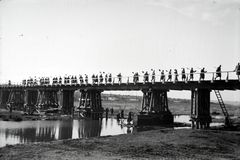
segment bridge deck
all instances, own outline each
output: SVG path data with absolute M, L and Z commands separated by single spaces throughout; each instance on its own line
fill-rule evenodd
M 134 90 L 134 91 L 138 90 L 142 90 L 151 88 L 151 89 L 172 90 L 191 90 L 197 88 L 201 89 L 218 90 L 240 90 L 240 82 L 237 80 L 227 80 L 229 81 L 221 80 L 217 80 L 215 81 L 188 81 L 187 83 L 183 81 L 171 82 L 155 82 L 154 84 L 150 83 L 135 83 L 137 84 L 131 83 L 125 83 L 117 84 L 119 83 L 109 84 L 90 84 L 84 85 L 86 84 L 64 85 L 65 84 L 59 85 L 36 85 L 32 86 L 12 85 L 8 85 L 0 86 L 0 90 L 79 90 L 77 89 L 84 90 L 103 90 L 107 91 L 111 90 L 112 91 L 116 90 L 129 91 Z

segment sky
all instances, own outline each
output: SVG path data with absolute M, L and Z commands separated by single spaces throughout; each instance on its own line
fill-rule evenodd
M 132 72 L 139 72 L 163 69 L 167 70 L 172 69 L 176 69 L 180 72 L 182 67 L 192 67 L 199 71 L 203 66 L 209 72 L 214 72 L 217 66 L 222 65 L 222 71 L 233 71 L 236 65 L 240 60 L 240 0 L 128 0 L 0 0 L 0 83 L 4 83 L 10 80 L 14 83 L 20 83 L 22 79 L 32 77 L 73 75 L 86 74 L 90 75 L 102 72 L 111 73 L 115 76 L 121 72 L 123 76 L 132 76 Z M 227 99 L 234 100 L 239 100 L 240 92 L 230 92 Z M 230 73 L 230 78 L 237 78 L 235 73 Z

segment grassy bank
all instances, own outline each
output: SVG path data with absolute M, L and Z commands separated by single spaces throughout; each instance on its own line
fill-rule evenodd
M 5 160 L 10 159 L 64 159 L 85 159 L 89 160 L 98 159 L 156 159 L 164 158 L 179 159 L 237 159 L 240 157 L 240 136 L 239 132 L 220 130 L 187 130 L 159 129 L 155 130 L 115 136 L 97 137 L 85 139 L 65 140 L 43 143 L 33 144 L 9 145 L 3 148 L 0 148 L 0 158 Z

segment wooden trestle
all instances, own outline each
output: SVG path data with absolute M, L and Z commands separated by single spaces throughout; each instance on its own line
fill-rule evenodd
M 23 110 L 24 108 L 23 109 L 24 105 L 24 91 L 20 90 L 22 91 L 16 90 L 11 90 L 8 98 L 7 105 L 11 113 L 13 109 L 14 110 Z
M 210 124 L 212 120 L 210 114 L 210 90 L 208 89 L 196 89 L 191 91 L 191 114 L 192 128 L 195 128 L 195 125 L 197 129 L 201 128 L 205 128 L 209 127 Z
M 39 111 L 42 110 L 46 110 L 50 108 L 55 109 L 57 109 L 59 107 L 58 98 L 58 90 L 44 90 L 40 91 L 42 90 L 38 91 L 38 95 L 37 99 L 36 106 Z
M 10 94 L 10 91 L 6 90 L 0 90 L 0 108 L 8 108 L 7 105 L 8 98 Z
M 24 111 L 28 113 L 29 115 L 33 114 L 33 113 L 36 109 L 36 104 L 38 96 L 38 91 L 34 90 L 25 90 L 24 101 Z
M 97 119 L 102 118 L 103 110 L 101 96 L 101 92 L 103 91 L 95 90 L 80 90 L 80 98 L 79 107 L 78 107 L 82 113 L 84 117 L 92 118 L 93 119 Z
M 71 114 L 73 113 L 74 105 L 74 90 L 62 90 L 62 98 L 61 96 L 62 104 L 62 109 L 63 113 L 67 114 Z
M 143 94 L 142 105 L 142 109 L 140 113 L 140 115 L 138 115 L 138 125 L 142 125 L 146 124 L 149 125 L 168 124 L 172 124 L 173 122 L 173 116 L 168 107 L 168 101 L 167 94 L 167 90 L 154 90 L 148 89 L 150 90 L 142 90 Z
M 33 114 L 34 111 L 45 111 L 49 109 L 60 109 L 65 114 L 73 114 L 74 108 L 74 94 L 75 90 L 65 89 L 67 90 L 11 90 L 0 90 L 0 104 L 2 108 L 8 108 L 10 111 L 15 110 L 21 110 L 29 114 Z M 102 118 L 103 110 L 101 98 L 101 91 L 97 90 L 80 90 L 80 94 L 79 107 L 80 111 L 83 111 L 84 115 L 89 118 L 96 119 Z

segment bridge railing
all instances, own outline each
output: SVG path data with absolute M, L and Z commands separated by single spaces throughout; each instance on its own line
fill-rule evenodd
M 30 84 L 25 84 L 25 85 L 19 82 L 15 82 L 0 84 L 1 87 L 12 87 L 33 86 L 47 86 L 68 85 L 99 85 L 120 84 L 118 85 L 124 84 L 129 85 L 127 84 L 134 83 L 134 84 L 141 83 L 151 83 L 153 84 L 157 82 L 163 82 L 161 83 L 172 82 L 172 83 L 181 82 L 198 81 L 199 83 L 206 80 L 211 80 L 212 82 L 220 80 L 220 77 L 215 77 L 220 73 L 214 72 L 208 72 L 204 73 L 204 79 L 200 77 L 203 75 L 199 72 L 195 72 L 193 75 L 193 79 L 190 79 L 191 76 L 190 73 L 181 74 L 183 73 L 178 74 L 177 79 L 176 78 L 176 74 L 172 73 L 171 75 L 172 79 L 168 79 L 170 74 L 166 74 L 162 75 L 163 74 L 157 74 L 153 76 L 152 74 L 148 74 L 148 76 L 141 75 L 135 76 L 123 76 L 120 78 L 116 76 L 111 78 L 110 82 L 109 79 L 105 80 L 105 78 L 102 79 L 102 81 L 98 78 L 96 83 L 96 79 L 88 78 L 87 83 L 86 82 L 84 78 L 83 83 L 81 83 L 79 79 L 72 81 L 71 80 L 67 83 L 53 83 L 53 81 L 51 78 L 48 84 L 40 84 L 40 81 L 38 80 Z M 225 80 L 227 83 L 229 79 L 230 80 L 240 80 L 234 71 L 222 71 L 220 72 L 221 76 L 221 80 Z M 185 79 L 184 77 L 185 74 Z

